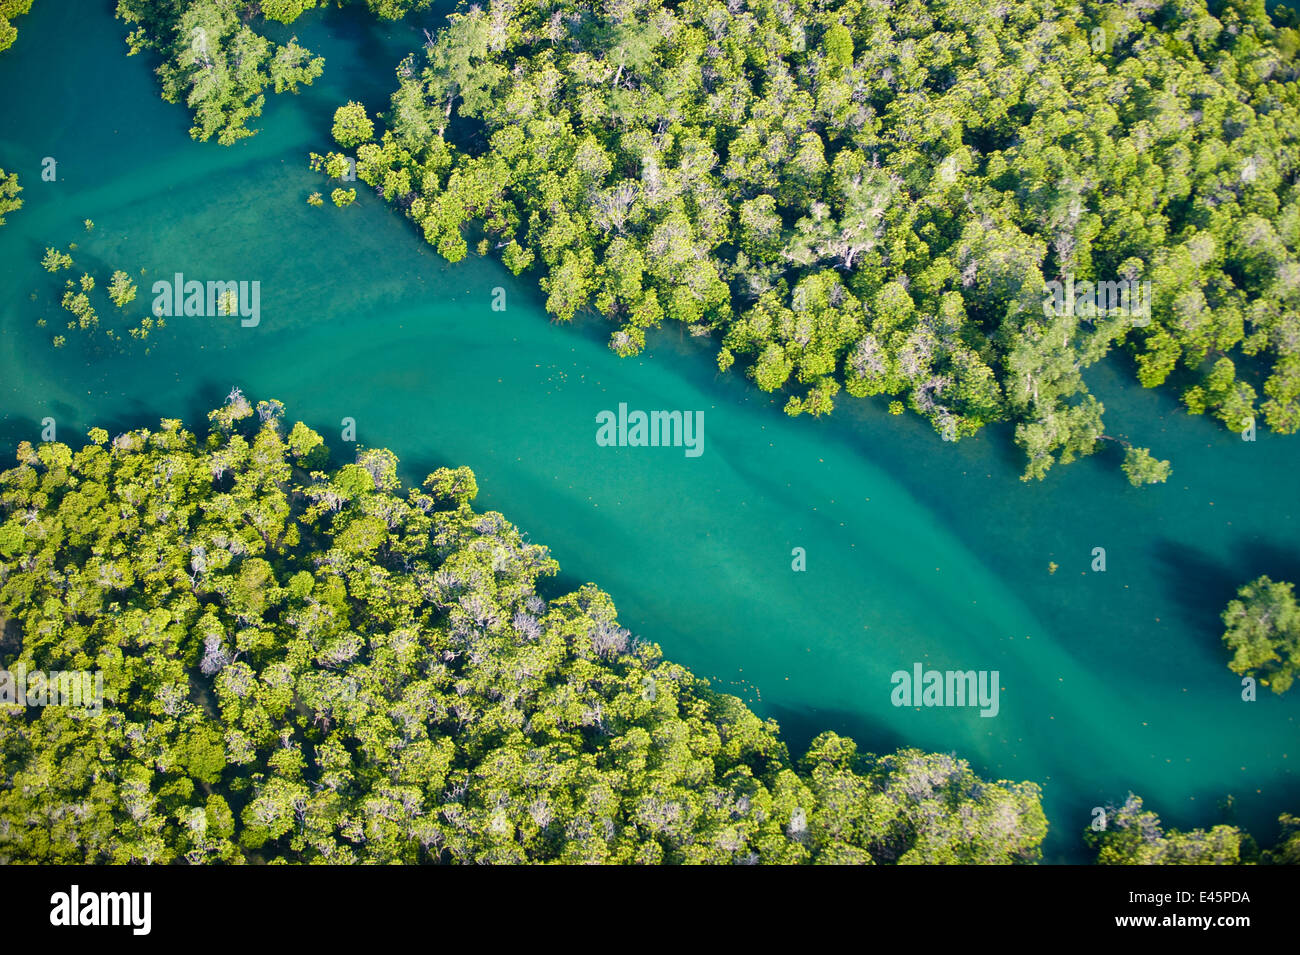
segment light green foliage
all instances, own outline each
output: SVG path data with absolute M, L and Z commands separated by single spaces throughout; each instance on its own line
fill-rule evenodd
M 92 329 L 98 325 L 98 315 L 91 303 L 85 290 L 79 292 L 71 287 L 65 291 L 61 300 L 62 306 L 76 318 L 76 322 L 69 322 L 69 328 L 78 327 L 83 330 Z
M 349 172 L 350 168 L 348 157 L 337 153 L 329 153 L 326 158 L 325 165 L 325 170 L 328 175 L 333 178 L 342 180 L 345 175 Z
M 113 303 L 119 307 L 123 307 L 135 299 L 137 294 L 137 287 L 126 272 L 118 270 L 114 272 L 111 278 L 108 293 Z
M 17 37 L 17 30 L 10 21 L 14 17 L 28 13 L 32 5 L 33 0 L 0 0 L 0 53 L 12 46 Z M 0 180 L 3 180 L 3 171 L 0 169 Z M 0 214 L 0 225 L 4 220 Z
M 6 173 L 4 169 L 0 167 L 0 226 L 5 224 L 7 214 L 21 208 L 23 201 L 17 197 L 19 192 L 23 191 L 23 187 L 19 185 L 16 173 Z M 0 38 L 3 38 L 3 24 L 0 24 Z
M 52 248 L 47 248 L 41 262 L 42 266 L 47 272 L 56 273 L 62 269 L 72 268 L 73 263 L 73 258 L 68 254 Z
M 275 49 L 269 64 L 269 76 L 275 93 L 289 92 L 295 94 L 299 92 L 299 85 L 312 85 L 313 81 L 322 74 L 324 61 L 322 57 L 315 57 L 310 51 L 297 43 L 296 37 L 292 37 L 287 43 Z
M 100 331 L 99 317 L 92 296 L 96 294 L 97 282 L 93 275 L 86 271 L 77 279 L 65 278 L 61 306 L 74 317 L 65 324 L 68 330 L 79 330 L 88 334 L 94 334 Z M 138 298 L 138 285 L 125 270 L 115 270 L 111 274 L 107 287 L 103 290 L 114 305 L 123 309 Z M 74 263 L 71 254 L 49 247 L 40 261 L 44 269 L 53 274 L 72 267 Z M 151 330 L 165 328 L 165 320 L 146 316 L 140 318 L 138 326 L 125 329 L 131 338 L 143 341 L 148 338 Z M 105 337 L 111 341 L 122 342 L 124 338 L 119 329 L 105 326 L 102 330 Z M 53 347 L 60 348 L 66 344 L 65 336 L 59 335 L 52 338 Z M 78 249 L 76 242 L 68 245 L 70 251 Z M 45 327 L 45 319 L 37 321 L 39 327 Z
M 275 92 L 297 92 L 298 84 L 310 84 L 322 74 L 324 61 L 296 43 L 296 37 L 281 46 L 255 32 L 244 17 L 245 5 L 234 0 L 182 0 L 176 3 L 160 3 L 149 0 L 118 0 L 117 17 L 133 28 L 127 39 L 131 54 L 149 49 L 163 58 L 158 70 L 164 98 L 170 102 L 184 102 L 194 112 L 193 138 L 206 141 L 214 136 L 225 146 L 256 133 L 246 123 L 262 114 L 265 87 L 272 86 Z M 285 2 L 270 4 L 275 16 L 287 23 L 309 4 Z
M 356 196 L 356 191 L 353 187 L 346 190 L 339 188 L 335 188 L 331 193 L 331 198 L 334 204 L 339 207 L 345 207 L 352 204 L 355 200 Z
M 334 140 L 345 148 L 351 148 L 371 140 L 374 134 L 374 125 L 367 115 L 363 104 L 356 102 L 349 102 L 335 111 L 332 133 Z
M 841 864 L 878 863 L 921 864 L 994 864 L 1037 862 L 1041 855 L 1039 846 L 1047 831 L 1047 822 L 1039 804 L 1040 788 L 1032 783 L 989 783 L 978 778 L 964 761 L 951 756 L 906 749 L 885 757 L 859 757 L 854 741 L 827 732 L 814 740 L 802 762 L 817 808 L 809 815 L 814 852 L 820 861 Z
M 349 157 L 340 153 L 330 152 L 323 156 L 314 152 L 309 154 L 309 164 L 312 169 L 319 172 L 323 172 L 331 178 L 342 180 L 349 172 L 351 168 Z
M 317 5 L 316 0 L 261 0 L 260 6 L 264 17 L 286 24 L 291 23 L 306 10 L 314 9 Z
M 562 320 L 591 307 L 618 325 L 609 346 L 624 356 L 638 353 L 648 331 L 667 318 L 716 339 L 720 368 L 743 367 L 761 389 L 789 391 L 788 413 L 828 413 L 841 390 L 858 397 L 883 395 L 927 417 L 944 438 L 958 440 L 997 420 L 1011 421 L 1031 479 L 1100 446 L 1102 406 L 1088 394 L 1082 371 L 1120 344 L 1134 354 L 1142 384 L 1176 383 L 1192 410 L 1206 410 L 1237 430 L 1257 411 L 1278 432 L 1300 429 L 1300 190 L 1294 141 L 1300 132 L 1294 65 L 1295 30 L 1275 28 L 1262 7 L 1191 0 L 1177 6 L 977 0 L 972 3 L 794 3 L 735 7 L 720 0 L 602 9 L 563 1 L 463 5 L 420 54 L 404 61 L 382 126 L 359 142 L 369 121 L 355 103 L 339 108 L 335 137 L 357 148 L 359 176 L 408 213 L 431 245 L 452 262 L 467 254 L 466 231 L 483 229 L 513 272 L 536 267 L 550 312 Z M 1044 284 L 1069 274 L 1084 282 L 1150 281 L 1149 315 L 1044 314 Z M 1264 373 L 1262 393 L 1237 378 L 1243 357 Z M 1109 53 L 1092 51 L 1090 29 L 1105 25 Z M 1158 471 L 1142 459 L 1144 480 Z
M 412 12 L 427 9 L 433 5 L 434 0 L 366 0 L 367 6 L 377 15 L 385 19 L 399 19 Z
M 884 758 L 857 754 L 852 741 L 825 733 L 796 768 L 775 727 L 621 628 L 610 598 L 592 585 L 545 599 L 536 585 L 559 570 L 545 547 L 529 542 L 499 514 L 474 512 L 475 478 L 467 468 L 437 470 L 418 488 L 402 487 L 391 451 L 364 448 L 345 466 L 327 471 L 322 438 L 301 422 L 289 427 L 279 401 L 250 402 L 237 390 L 210 416 L 213 432 L 198 439 L 173 420 L 113 437 L 96 428 L 85 447 L 21 444 L 16 467 L 0 474 L 0 613 L 20 639 L 3 650 L 0 666 L 103 670 L 106 698 L 102 714 L 54 705 L 0 721 L 0 863 L 460 862 L 464 863 L 1033 862 L 1046 829 L 1035 784 L 980 781 L 960 759 L 908 750 Z
M 1162 483 L 1167 479 L 1171 471 L 1170 462 L 1155 459 L 1146 448 L 1130 448 L 1126 449 L 1123 465 L 1124 472 L 1133 486 L 1140 486 L 1145 484 Z
M 853 67 L 853 38 L 848 28 L 841 24 L 835 22 L 826 30 L 823 41 L 824 64 L 829 71 L 838 72 Z
M 326 465 L 328 461 L 328 452 L 320 435 L 301 422 L 296 422 L 287 437 L 289 451 L 296 465 L 310 471 L 316 470 Z
M 1242 862 L 1243 850 L 1253 850 L 1253 840 L 1235 826 L 1217 825 L 1208 830 L 1197 829 L 1187 832 L 1163 829 L 1156 813 L 1143 809 L 1142 800 L 1131 792 L 1123 806 L 1107 808 L 1107 828 L 1099 833 L 1090 829 L 1085 832 L 1085 841 L 1098 852 L 1097 864 L 1124 865 L 1233 865 Z
M 1273 692 L 1280 694 L 1288 690 L 1300 668 L 1300 608 L 1296 603 L 1292 582 L 1273 582 L 1268 576 L 1262 576 L 1239 588 L 1238 598 L 1230 602 L 1221 616 L 1226 629 L 1223 635 L 1224 644 L 1234 653 L 1228 667 L 1236 674 L 1259 674 L 1261 682 L 1270 686 Z

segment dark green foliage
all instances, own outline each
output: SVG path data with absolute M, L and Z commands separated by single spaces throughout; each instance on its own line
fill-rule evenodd
M 0 666 L 103 671 L 106 698 L 101 715 L 67 706 L 16 709 L 0 718 L 0 862 L 330 861 L 335 862 L 1036 862 L 1046 826 L 1034 783 L 981 782 L 961 759 L 909 750 L 881 758 L 857 755 L 852 741 L 824 733 L 796 770 L 775 727 L 619 627 L 610 598 L 592 585 L 546 600 L 536 581 L 559 570 L 545 548 L 529 542 L 499 514 L 474 512 L 475 478 L 468 469 L 439 469 L 418 489 L 401 487 L 392 453 L 370 448 L 333 473 L 325 470 L 323 441 L 301 422 L 289 427 L 278 402 L 252 403 L 235 390 L 201 441 L 172 421 L 112 438 L 98 428 L 80 451 L 56 443 L 19 446 L 17 467 L 0 474 L 0 617 L 17 637 Z
M 1276 847 L 1264 853 L 1264 862 L 1275 864 L 1300 865 L 1300 818 L 1284 813 L 1278 818 L 1281 826 L 1281 836 Z

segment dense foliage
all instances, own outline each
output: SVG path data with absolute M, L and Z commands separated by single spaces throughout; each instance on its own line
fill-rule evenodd
M 17 197 L 22 188 L 18 182 L 17 173 L 6 173 L 4 169 L 0 167 L 0 226 L 5 224 L 7 214 L 21 208 L 23 200 Z
M 1228 865 L 1257 860 L 1257 853 L 1253 839 L 1235 826 L 1217 825 L 1208 830 L 1197 829 L 1187 832 L 1163 829 L 1156 813 L 1144 809 L 1140 798 L 1131 793 L 1123 805 L 1108 811 L 1106 828 L 1100 832 L 1089 830 L 1084 838 L 1098 851 L 1097 863 L 1104 864 L 1141 865 L 1170 864 L 1209 864 Z M 1263 861 L 1274 861 L 1270 855 Z M 1291 861 L 1279 857 L 1278 862 Z M 1290 818 L 1282 816 L 1284 823 Z
M 298 83 L 309 85 L 323 73 L 324 59 L 298 44 L 295 36 L 283 45 L 275 43 L 253 28 L 260 19 L 289 24 L 306 11 L 329 5 L 324 0 L 117 0 L 116 16 L 131 28 L 127 40 L 130 55 L 151 50 L 163 59 L 158 71 L 165 100 L 185 104 L 194 112 L 193 138 L 206 141 L 215 135 L 221 144 L 230 145 L 257 132 L 247 122 L 260 116 L 265 102 L 264 90 L 270 86 L 276 93 L 297 92 Z M 392 20 L 431 6 L 434 0 L 365 0 L 371 12 Z
M 17 37 L 17 28 L 11 23 L 12 18 L 29 12 L 34 0 L 0 0 L 0 51 L 4 51 L 13 45 Z
M 592 585 L 547 598 L 536 587 L 557 563 L 498 514 L 472 511 L 476 479 L 467 469 L 439 469 L 417 489 L 402 489 L 390 451 L 361 450 L 353 463 L 328 471 L 322 438 L 300 423 L 288 428 L 278 401 L 251 404 L 236 389 L 200 441 L 174 420 L 112 438 L 100 428 L 80 451 L 58 443 L 19 446 L 17 467 L 0 474 L 0 663 L 10 668 L 103 671 L 106 699 L 101 713 L 65 706 L 10 708 L 0 719 L 0 862 L 480 861 L 643 862 L 1025 862 L 1037 860 L 1046 828 L 1036 784 L 981 781 L 960 758 L 909 750 L 881 757 L 859 755 L 851 740 L 823 733 L 798 765 L 791 761 L 775 727 L 619 627 L 610 599 Z
M 254 134 L 246 122 L 261 115 L 268 85 L 276 92 L 297 92 L 298 83 L 310 85 L 323 72 L 324 60 L 290 39 L 285 45 L 278 44 L 257 33 L 248 25 L 258 4 L 225 0 L 118 0 L 117 16 L 133 28 L 127 38 L 130 56 L 149 49 L 163 58 L 158 70 L 163 96 L 168 102 L 184 102 L 194 113 L 193 138 L 206 141 L 215 135 L 219 142 L 227 145 Z M 272 2 L 261 5 L 266 16 L 287 5 Z
M 1296 603 L 1292 584 L 1288 582 L 1274 582 L 1266 575 L 1240 587 L 1237 598 L 1231 601 L 1221 616 L 1226 629 L 1223 635 L 1224 644 L 1234 653 L 1228 667 L 1237 674 L 1260 674 L 1260 681 L 1279 694 L 1289 689 L 1300 667 L 1300 608 Z
M 1282 833 L 1277 846 L 1266 854 L 1266 860 L 1276 864 L 1300 865 L 1300 818 L 1289 814 L 1283 814 L 1280 818 Z
M 607 2 L 494 0 L 454 14 L 421 54 L 404 60 L 380 136 L 355 135 L 372 122 L 355 103 L 334 130 L 341 147 L 356 150 L 358 175 L 408 214 L 445 258 L 463 258 L 477 229 L 513 271 L 538 268 L 549 311 L 563 321 L 589 305 L 618 323 L 610 345 L 622 355 L 642 349 L 646 330 L 669 318 L 719 342 L 718 365 L 724 371 L 739 359 L 762 390 L 788 389 L 788 413 L 828 413 L 837 393 L 900 395 L 950 440 L 971 434 L 990 421 L 1010 420 L 1027 457 L 1026 478 L 1100 446 L 1102 406 L 1088 393 L 1081 371 L 1122 341 L 1144 386 L 1174 382 L 1190 412 L 1212 412 L 1235 430 L 1250 425 L 1260 397 L 1250 380 L 1264 380 L 1259 411 L 1272 429 L 1290 433 L 1300 426 L 1300 205 L 1295 28 L 1274 26 L 1260 1 L 1177 0 L 1112 3 L 1006 0 L 953 3 L 778 0 L 611 0 Z M 1045 280 L 1152 283 L 1149 318 L 1084 304 L 1061 315 L 1045 306 Z M 1126 470 L 1134 484 L 1163 479 L 1169 467 L 1130 446 Z

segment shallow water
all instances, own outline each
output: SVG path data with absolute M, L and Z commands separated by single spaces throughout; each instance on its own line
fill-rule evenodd
M 609 328 L 597 318 L 561 327 L 548 322 L 533 277 L 514 278 L 496 262 L 474 258 L 450 267 L 362 184 L 353 208 L 309 208 L 306 195 L 331 188 L 305 165 L 308 150 L 325 151 L 333 107 L 351 98 L 382 109 L 399 59 L 438 18 L 381 26 L 352 11 L 310 14 L 288 31 L 326 58 L 326 75 L 298 96 L 269 96 L 259 135 L 232 148 L 190 141 L 186 110 L 160 101 L 147 57 L 127 58 L 110 2 L 90 2 L 79 20 L 39 2 L 0 61 L 0 167 L 20 173 L 26 203 L 0 230 L 0 440 L 38 439 L 41 419 L 54 417 L 60 439 L 76 444 L 93 424 L 115 432 L 179 415 L 194 429 L 234 384 L 255 399 L 278 397 L 344 458 L 341 419 L 354 417 L 361 445 L 393 447 L 412 480 L 443 464 L 470 465 L 479 477 L 479 507 L 499 509 L 560 560 L 565 586 L 593 580 L 614 596 L 624 625 L 781 724 L 796 753 L 822 728 L 852 733 L 866 750 L 908 745 L 960 754 L 987 776 L 1040 782 L 1050 823 L 1048 859 L 1085 859 L 1078 837 L 1095 806 L 1136 792 L 1171 825 L 1220 822 L 1217 801 L 1232 793 L 1238 821 L 1269 844 L 1280 810 L 1300 811 L 1298 693 L 1244 703 L 1221 644 L 1218 615 L 1238 585 L 1262 573 L 1300 582 L 1295 475 L 1300 469 L 1300 437 L 1242 440 L 1211 421 L 1184 416 L 1170 394 L 1140 390 L 1121 356 L 1088 375 L 1107 408 L 1108 433 L 1130 437 L 1175 465 L 1168 485 L 1136 491 L 1125 482 L 1114 450 L 1056 469 L 1041 484 L 1019 482 L 1020 461 L 1004 429 L 946 445 L 921 420 L 888 415 L 884 402 L 843 398 L 831 420 L 792 419 L 737 374 L 718 375 L 710 346 L 672 329 L 653 334 L 643 356 L 621 360 L 604 346 Z M 62 330 L 61 282 L 38 267 L 43 248 L 72 242 L 102 288 L 115 267 L 133 273 L 140 285 L 132 325 L 148 312 L 156 277 L 260 280 L 261 324 L 243 329 L 236 318 L 178 318 L 143 342 L 117 344 Z M 919 661 L 933 668 L 999 671 L 1000 713 L 989 720 L 972 708 L 894 708 L 889 674 Z M 704 455 L 691 459 L 679 448 L 598 448 L 595 414 L 623 402 L 633 409 L 704 410 Z M 123 329 L 127 322 L 101 297 L 100 321 Z M 40 181 L 44 156 L 57 158 L 59 182 Z M 1093 547 L 1106 548 L 1107 571 L 1091 571 Z M 794 547 L 806 549 L 807 571 L 791 571 Z M 492 289 L 505 289 L 507 310 L 492 311 Z

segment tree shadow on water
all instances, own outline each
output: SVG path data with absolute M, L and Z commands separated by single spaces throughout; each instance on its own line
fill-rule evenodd
M 1180 542 L 1162 538 L 1156 545 L 1154 551 L 1160 578 L 1164 582 L 1167 594 L 1182 625 L 1205 646 L 1221 650 L 1222 626 L 1220 616 L 1227 603 L 1235 597 L 1238 587 L 1245 581 L 1236 565 L 1224 563 L 1204 552 Z
M 1240 586 L 1265 574 L 1275 581 L 1285 581 L 1300 585 L 1300 551 L 1275 541 L 1258 542 L 1240 542 L 1236 548 L 1238 573 L 1235 585 Z
M 1221 616 L 1228 603 L 1236 598 L 1239 587 L 1265 574 L 1275 581 L 1300 582 L 1300 550 L 1275 541 L 1239 541 L 1234 548 L 1234 559 L 1226 563 L 1186 544 L 1166 539 L 1156 544 L 1155 553 L 1167 593 L 1181 624 L 1206 646 L 1221 652 L 1223 627 Z
M 855 712 L 821 707 L 794 707 L 771 704 L 763 704 L 757 708 L 761 715 L 775 719 L 780 727 L 780 737 L 786 744 L 792 758 L 798 760 L 806 753 L 812 740 L 824 732 L 831 731 L 854 740 L 857 744 L 859 754 L 872 753 L 879 755 L 891 753 L 907 744 L 902 736 L 880 724 L 870 722 Z
M 13 415 L 0 420 L 0 448 L 4 453 L 4 458 L 0 465 L 0 469 L 11 467 L 13 463 L 13 455 L 19 443 L 25 440 L 35 444 L 40 441 L 41 425 L 38 421 L 24 416 Z

